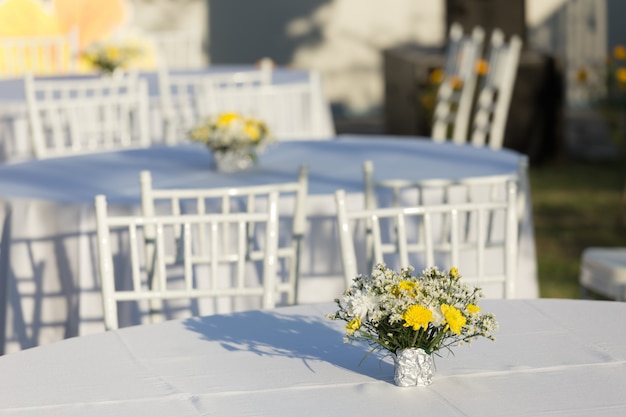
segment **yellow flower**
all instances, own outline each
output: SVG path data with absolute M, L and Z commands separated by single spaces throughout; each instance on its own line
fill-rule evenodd
M 120 51 L 118 47 L 114 46 L 108 46 L 106 49 L 106 59 L 114 62 L 120 59 Z
M 217 122 L 216 122 L 218 127 L 222 127 L 228 125 L 234 121 L 235 120 L 239 118 L 239 114 L 232 112 L 228 113 L 222 113 L 218 118 Z
M 246 123 L 243 129 L 253 142 L 258 142 L 258 141 L 261 137 L 261 130 L 259 129 L 259 125 L 256 121 L 252 120 L 246 120 Z
M 359 317 L 358 316 L 354 318 L 354 319 L 347 323 L 346 327 L 346 331 L 348 335 L 352 335 L 357 330 L 361 327 L 361 321 Z
M 444 72 L 442 68 L 434 68 L 429 74 L 429 81 L 433 84 L 439 84 L 443 81 L 444 77 Z
M 459 279 L 460 278 L 460 274 L 459 273 L 458 268 L 454 267 L 450 269 L 449 273 L 450 277 L 451 277 L 455 279 Z
M 475 69 L 478 75 L 484 76 L 485 75 L 489 72 L 489 65 L 487 61 L 481 59 L 476 62 Z
M 422 106 L 427 109 L 431 109 L 434 108 L 436 98 L 434 94 L 429 94 L 422 96 L 420 100 L 421 100 Z
M 621 60 L 622 60 L 626 59 L 626 47 L 623 45 L 616 45 L 613 49 L 613 55 L 616 59 Z
M 463 81 L 460 77 L 456 76 L 454 76 L 450 78 L 450 83 L 453 89 L 457 90 L 461 89 L 462 85 L 463 85 Z
M 584 68 L 579 68 L 576 74 L 576 78 L 578 82 L 582 84 L 586 83 L 586 82 L 588 78 L 588 73 L 586 69 Z
M 400 281 L 397 287 L 393 293 L 395 294 L 393 295 L 399 296 L 401 292 L 406 292 L 410 294 L 408 295 L 415 296 L 417 288 L 417 283 L 407 280 L 403 280 L 401 281 Z
M 443 313 L 446 321 L 451 331 L 456 334 L 460 336 L 461 329 L 466 323 L 466 319 L 459 310 L 454 307 L 449 305 L 444 304 L 440 307 Z
M 430 322 L 432 322 L 433 318 L 432 312 L 427 308 L 420 305 L 412 305 L 406 310 L 402 316 L 405 322 L 403 325 L 405 327 L 412 327 L 416 331 L 422 328 L 427 329 Z
M 626 68 L 620 68 L 618 69 L 617 69 L 615 74 L 618 82 L 623 84 L 626 83 Z
M 469 304 L 467 307 L 467 311 L 471 314 L 473 314 L 477 313 L 481 311 L 481 309 L 480 307 L 473 304 Z

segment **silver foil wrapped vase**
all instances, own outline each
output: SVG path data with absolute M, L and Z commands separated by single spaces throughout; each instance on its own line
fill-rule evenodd
M 424 350 L 420 348 L 408 348 L 406 349 L 398 349 L 394 356 L 394 381 L 397 386 L 405 387 L 414 386 L 426 386 L 431 384 L 434 368 L 433 357 Z
M 214 152 L 214 158 L 215 168 L 217 171 L 229 173 L 245 170 L 254 164 L 255 160 L 253 153 L 249 150 L 228 150 L 224 151 L 218 151 Z

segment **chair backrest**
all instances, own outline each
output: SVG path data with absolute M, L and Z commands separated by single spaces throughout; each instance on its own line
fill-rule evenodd
M 278 217 L 279 227 L 277 275 L 276 288 L 286 295 L 285 304 L 294 304 L 297 299 L 297 289 L 300 265 L 300 253 L 306 227 L 306 199 L 308 192 L 308 167 L 302 166 L 299 171 L 297 181 L 250 186 L 195 189 L 153 189 L 150 171 L 142 171 L 140 175 L 142 206 L 142 211 L 145 216 L 152 216 L 164 213 L 180 216 L 214 213 L 224 213 L 254 212 L 265 209 L 271 195 L 277 193 L 280 213 Z M 228 241 L 228 234 L 224 233 L 222 237 Z M 251 260 L 256 258 L 250 253 Z M 148 229 L 148 233 L 154 232 Z
M 261 300 L 261 308 L 273 308 L 276 303 L 276 283 L 278 222 L 277 211 L 277 192 L 271 192 L 265 211 L 251 213 L 205 214 L 178 216 L 108 216 L 106 197 L 102 195 L 95 196 L 99 265 L 105 326 L 107 330 L 119 328 L 118 303 L 126 301 L 144 302 L 174 300 L 196 300 L 202 298 L 237 297 L 253 297 Z M 116 254 L 115 259 L 126 258 L 128 263 L 124 271 L 117 269 L 113 254 L 121 240 L 125 240 L 124 254 Z M 260 277 L 250 277 L 249 263 L 259 270 Z M 154 238 L 146 238 L 147 228 L 155 229 Z M 223 239 L 224 231 L 228 231 L 230 241 L 225 245 Z M 181 261 L 173 265 L 170 251 Z M 130 275 L 130 279 L 124 280 L 119 278 Z M 181 238 L 176 237 L 179 230 Z
M 233 111 L 263 120 L 269 127 L 274 137 L 278 140 L 311 140 L 330 139 L 335 135 L 335 131 L 328 104 L 323 93 L 320 73 L 310 72 L 306 82 L 292 83 L 275 83 L 258 86 L 244 86 L 244 88 L 221 88 L 215 89 L 210 103 L 214 113 L 224 111 Z
M 156 61 L 161 65 L 166 65 L 170 70 L 191 69 L 201 68 L 206 65 L 203 51 L 202 38 L 202 34 L 186 30 L 170 30 L 168 31 L 158 31 L 147 33 L 147 36 L 154 45 L 156 57 Z
M 425 193 L 429 193 L 436 203 L 447 203 L 451 201 L 461 201 L 465 202 L 478 201 L 476 196 L 483 200 L 487 199 L 492 200 L 504 194 L 505 184 L 510 181 L 517 181 L 518 201 L 518 216 L 521 221 L 525 214 L 527 202 L 526 196 L 529 191 L 528 181 L 528 156 L 522 155 L 519 160 L 517 172 L 509 174 L 499 174 L 457 178 L 435 178 L 423 179 L 401 178 L 382 180 L 376 180 L 373 163 L 370 159 L 363 162 L 364 207 L 369 210 L 380 206 L 377 195 L 379 191 L 383 193 L 390 193 L 391 206 L 398 207 L 409 204 L 426 204 Z M 451 194 L 455 194 L 457 198 L 451 198 Z
M 479 86 L 479 92 L 475 108 L 470 135 L 470 142 L 477 146 L 488 146 L 493 149 L 499 149 L 503 146 L 505 130 L 518 68 L 519 59 L 522 47 L 522 39 L 514 34 L 509 41 L 505 42 L 504 32 L 496 28 L 492 33 L 487 57 L 488 71 Z
M 29 124 L 33 149 L 36 158 L 45 158 L 123 148 L 149 146 L 148 103 L 148 94 L 146 81 L 133 74 L 117 77 L 105 77 L 61 80 L 39 80 L 28 74 L 24 79 Z
M 475 27 L 470 35 L 464 34 L 462 26 L 457 23 L 453 23 L 450 28 L 446 51 L 446 55 L 444 67 L 444 77 L 437 92 L 431 136 L 436 142 L 442 142 L 450 139 L 457 143 L 463 143 L 467 142 L 468 129 L 471 117 L 477 78 L 477 74 L 475 70 L 475 63 L 481 57 L 485 35 L 483 30 L 480 26 Z
M 41 36 L 7 37 L 0 36 L 0 76 L 22 76 L 26 73 L 33 73 L 39 75 L 58 75 L 76 72 L 77 68 L 77 59 L 79 48 L 79 30 L 75 28 L 66 34 Z
M 186 133 L 204 118 L 220 110 L 216 108 L 214 93 L 222 89 L 244 90 L 270 84 L 272 80 L 272 66 L 270 60 L 262 60 L 259 68 L 253 70 L 231 73 L 191 74 L 173 73 L 163 64 L 159 65 L 158 76 L 160 108 L 164 125 L 166 143 L 173 144 L 186 139 Z
M 503 199 L 482 201 L 365 209 L 349 212 L 346 208 L 345 193 L 342 189 L 336 192 L 337 215 L 339 235 L 346 285 L 350 284 L 357 274 L 369 274 L 374 265 L 381 262 L 397 268 L 411 266 L 417 269 L 435 266 L 442 268 L 459 267 L 466 281 L 478 285 L 501 286 L 502 298 L 512 298 L 515 293 L 514 283 L 517 267 L 518 224 L 517 211 L 517 185 L 515 181 L 508 181 L 506 187 L 506 193 Z M 356 247 L 362 248 L 362 256 L 357 257 Z

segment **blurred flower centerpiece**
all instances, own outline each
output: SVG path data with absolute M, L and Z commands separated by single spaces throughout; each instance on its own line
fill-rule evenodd
M 399 272 L 389 269 L 383 264 L 377 264 L 370 276 L 358 275 L 352 284 L 336 302 L 339 308 L 335 313 L 328 315 L 329 319 L 346 321 L 346 333 L 345 342 L 366 341 L 371 347 L 371 352 L 383 350 L 391 352 L 395 364 L 394 381 L 397 386 L 426 386 L 432 382 L 433 366 L 433 355 L 444 349 L 450 350 L 455 346 L 483 337 L 494 340 L 492 333 L 497 330 L 498 325 L 492 313 L 482 313 L 477 301 L 483 296 L 479 288 L 471 288 L 463 283 L 457 269 L 453 268 L 447 273 L 434 268 L 425 269 L 421 276 L 414 276 L 412 267 L 404 268 Z
M 257 119 L 243 116 L 233 112 L 229 112 L 206 118 L 189 132 L 189 139 L 205 144 L 213 153 L 215 160 L 215 166 L 218 171 L 231 172 L 246 169 L 257 161 L 257 154 L 263 151 L 267 143 L 274 139 L 265 123 Z
M 137 46 L 129 43 L 115 42 L 95 42 L 90 45 L 80 56 L 92 67 L 104 74 L 110 75 L 119 69 L 124 69 L 134 60 L 142 55 L 142 50 Z

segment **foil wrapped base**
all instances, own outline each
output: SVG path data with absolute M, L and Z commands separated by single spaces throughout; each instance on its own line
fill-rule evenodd
M 426 386 L 432 384 L 433 366 L 433 357 L 421 348 L 409 348 L 407 349 L 401 349 L 397 350 L 394 356 L 394 381 L 397 386 L 405 387 L 410 386 Z
M 255 162 L 251 151 L 218 151 L 214 152 L 214 161 L 216 169 L 221 172 L 235 172 L 247 169 L 249 167 Z

